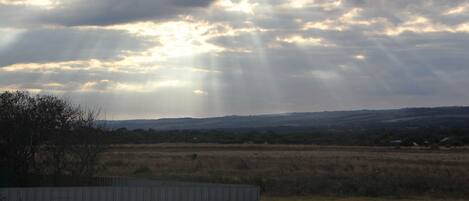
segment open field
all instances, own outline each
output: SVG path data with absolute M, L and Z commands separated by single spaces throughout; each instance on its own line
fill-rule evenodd
M 463 148 L 442 150 L 433 150 L 409 148 L 397 150 L 390 147 L 351 147 L 300 145 L 246 145 L 180 144 L 158 144 L 154 145 L 114 145 L 101 158 L 102 170 L 100 174 L 104 176 L 130 176 L 165 179 L 175 179 L 233 183 L 246 183 L 255 184 L 260 186 L 264 196 L 274 196 L 263 199 L 275 201 L 303 201 L 312 200 L 307 197 L 295 197 L 282 198 L 282 196 L 334 196 L 395 197 L 401 198 L 410 197 L 422 197 L 462 199 L 469 197 L 469 151 L 467 147 Z
M 462 201 L 465 199 L 448 199 L 426 198 L 411 198 L 403 199 L 381 198 L 359 197 L 314 197 L 308 196 L 310 197 L 303 196 L 305 197 L 263 197 L 261 201 Z

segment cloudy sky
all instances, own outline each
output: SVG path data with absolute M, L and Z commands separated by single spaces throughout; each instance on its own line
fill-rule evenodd
M 469 0 L 232 0 L 0 0 L 0 90 L 25 90 L 35 93 L 53 94 L 87 107 L 100 107 L 107 119 L 180 117 L 185 116 L 200 117 L 239 114 L 259 114 L 285 112 L 386 108 L 428 106 L 469 105 Z

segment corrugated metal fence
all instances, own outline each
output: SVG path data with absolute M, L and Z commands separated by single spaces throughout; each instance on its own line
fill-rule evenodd
M 260 201 L 259 187 L 248 185 L 214 184 L 175 182 L 168 182 L 145 180 L 124 180 L 128 183 L 123 184 L 123 180 L 119 180 L 120 183 L 114 183 L 113 186 L 103 187 L 46 187 L 24 188 L 0 188 L 0 201 Z

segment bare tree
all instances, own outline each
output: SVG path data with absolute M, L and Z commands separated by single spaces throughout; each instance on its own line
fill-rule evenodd
M 101 136 L 106 133 L 103 129 L 96 126 L 95 121 L 99 113 L 95 111 L 86 111 L 78 106 L 74 106 L 70 103 L 54 96 L 44 95 L 32 96 L 25 92 L 5 92 L 0 95 L 0 161 L 6 164 L 10 170 L 12 170 L 20 183 L 29 175 L 52 175 L 56 177 L 63 175 L 84 176 L 90 176 L 94 174 L 98 155 L 104 150 L 104 145 Z
M 103 137 L 105 132 L 103 128 L 99 128 L 95 123 L 95 119 L 99 112 L 95 110 L 90 110 L 85 112 L 81 112 L 79 124 L 72 134 L 71 138 L 69 138 L 73 140 L 72 146 L 69 147 L 69 154 L 72 160 L 70 162 L 73 166 L 71 169 L 72 174 L 75 175 L 89 177 L 93 175 L 96 171 L 97 165 L 96 167 L 98 156 L 106 147 L 103 142 L 104 141 Z
M 33 112 L 35 103 L 35 99 L 29 96 L 28 94 L 19 92 L 13 93 L 6 92 L 0 95 L 0 129 L 1 133 L 0 140 L 0 158 L 6 165 L 11 172 L 18 176 L 26 175 L 35 163 L 34 159 L 40 140 L 39 134 L 32 123 L 31 115 Z

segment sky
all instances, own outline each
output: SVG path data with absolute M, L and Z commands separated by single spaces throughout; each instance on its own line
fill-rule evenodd
M 218 0 L 0 0 L 0 91 L 28 90 L 31 94 L 52 94 L 88 108 L 99 108 L 106 119 L 141 119 L 175 117 L 199 117 L 318 111 L 413 107 L 456 106 L 469 105 L 469 0 Z

